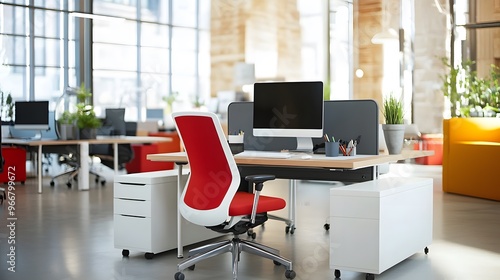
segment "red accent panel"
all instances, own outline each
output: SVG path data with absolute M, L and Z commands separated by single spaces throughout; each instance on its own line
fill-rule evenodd
M 132 161 L 128 162 L 126 165 L 126 169 L 128 173 L 135 173 L 155 171 L 168 170 L 173 169 L 174 163 L 168 162 L 157 162 L 151 161 L 146 158 L 148 154 L 153 154 L 165 152 L 160 150 L 161 147 L 156 143 L 151 144 L 132 144 L 132 149 L 134 153 L 134 157 Z
M 229 215 L 232 216 L 247 215 L 251 214 L 253 204 L 254 194 L 243 192 L 237 192 L 230 205 L 229 211 Z M 277 210 L 283 209 L 286 205 L 286 201 L 280 198 L 264 196 L 259 196 L 259 201 L 256 213 L 260 213 Z
M 21 148 L 13 147 L 2 147 L 2 156 L 4 157 L 5 163 L 3 172 L 0 175 L 0 182 L 5 183 L 10 181 L 21 182 L 26 182 L 26 150 Z M 9 181 L 9 175 L 12 177 Z
M 213 121 L 210 117 L 196 116 L 178 116 L 175 120 L 185 148 L 187 155 L 191 172 L 189 181 L 189 185 L 184 198 L 186 205 L 199 210 L 208 210 L 217 208 L 223 200 L 231 183 L 232 175 L 229 166 Z

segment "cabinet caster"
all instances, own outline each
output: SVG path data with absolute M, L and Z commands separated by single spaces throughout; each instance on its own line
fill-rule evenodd
M 285 273 L 285 277 L 288 279 L 294 279 L 296 277 L 296 273 L 292 270 L 286 270 Z
M 427 255 L 429 251 L 428 247 L 425 247 L 424 249 L 424 253 Z
M 340 270 L 336 269 L 335 268 L 334 274 L 335 278 L 340 278 L 341 274 Z
M 324 226 L 323 226 L 326 231 L 328 231 L 330 228 L 330 224 L 326 223 L 325 222 Z
M 374 280 L 375 278 L 374 274 L 368 273 L 366 275 L 366 280 Z
M 174 279 L 177 280 L 184 280 L 185 278 L 183 273 L 181 272 L 177 272 L 176 274 L 175 272 Z
M 147 252 L 146 254 L 145 252 L 145 259 L 153 259 L 154 255 L 154 253 Z
M 128 251 L 130 250 L 124 249 L 122 251 L 122 256 L 127 257 L 128 257 L 130 252 Z

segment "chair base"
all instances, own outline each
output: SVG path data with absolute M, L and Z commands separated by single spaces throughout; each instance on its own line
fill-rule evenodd
M 62 176 L 69 175 L 66 185 L 67 185 L 69 189 L 72 185 L 72 180 L 74 180 L 77 176 L 80 170 L 80 168 L 78 167 L 74 167 L 69 170 L 52 177 L 50 183 L 51 187 L 55 185 L 55 179 Z M 97 183 L 99 182 L 101 177 L 104 177 L 97 173 L 91 170 L 88 172 L 96 177 L 95 182 Z M 101 185 L 104 186 L 107 180 L 103 179 L 101 181 Z
M 295 278 L 295 273 L 293 270 L 291 261 L 279 255 L 279 251 L 273 248 L 253 242 L 239 239 L 236 234 L 233 239 L 210 244 L 190 250 L 188 258 L 177 265 L 178 272 L 175 275 L 175 280 L 183 280 L 184 278 L 183 270 L 187 268 L 194 268 L 195 264 L 201 261 L 224 253 L 231 252 L 232 256 L 232 269 L 233 279 L 237 279 L 238 273 L 238 263 L 240 259 L 240 253 L 244 251 L 256 255 L 272 260 L 275 265 L 284 265 L 286 268 L 285 274 L 286 278 L 291 279 Z

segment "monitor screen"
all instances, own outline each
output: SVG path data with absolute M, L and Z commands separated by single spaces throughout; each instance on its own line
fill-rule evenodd
M 309 138 L 312 146 L 312 141 L 311 137 L 321 137 L 323 133 L 323 108 L 324 104 L 323 95 L 323 83 L 320 81 L 305 81 L 303 82 L 285 82 L 255 83 L 254 87 L 253 132 L 254 136 L 286 137 L 298 137 L 298 143 L 297 149 L 299 149 L 301 138 Z
M 14 128 L 18 129 L 41 130 L 45 130 L 49 129 L 49 101 L 15 101 L 15 117 Z

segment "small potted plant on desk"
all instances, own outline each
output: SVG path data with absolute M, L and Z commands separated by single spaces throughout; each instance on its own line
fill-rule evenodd
M 63 140 L 71 140 L 76 139 L 78 138 L 78 134 L 77 127 L 75 122 L 76 122 L 77 117 L 75 113 L 71 113 L 68 111 L 64 111 L 60 118 L 57 120 L 60 137 Z
M 79 129 L 79 139 L 95 139 L 97 134 L 97 128 L 101 127 L 102 125 L 101 121 L 97 117 L 94 112 L 93 107 L 90 103 L 90 99 L 92 95 L 82 84 L 77 94 L 77 98 L 78 102 L 76 106 L 77 107 L 76 116 L 76 124 Z
M 383 113 L 385 120 L 385 124 L 382 125 L 382 127 L 385 139 L 389 154 L 400 154 L 403 146 L 405 125 L 404 124 L 404 113 L 403 102 L 392 95 L 384 99 L 383 106 Z

